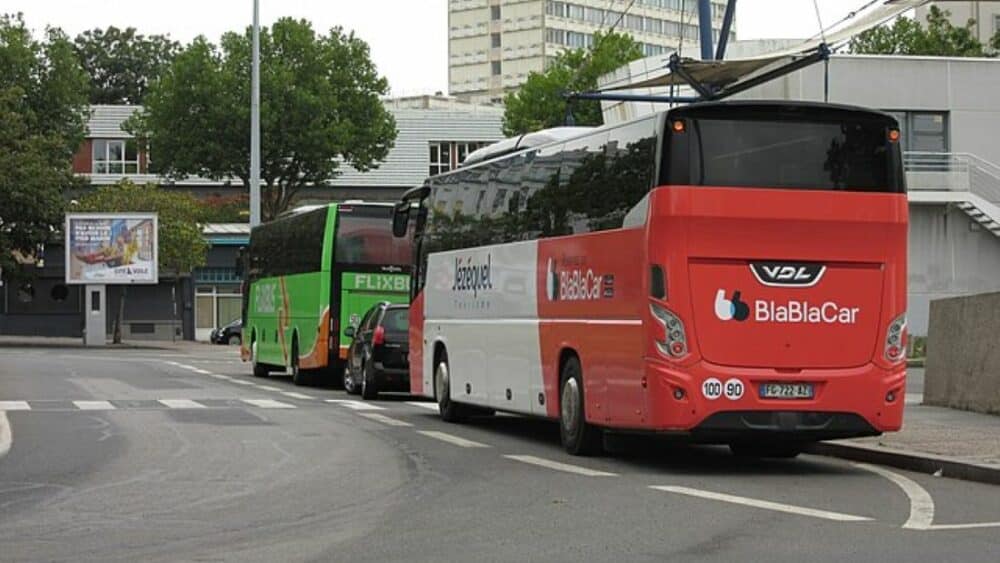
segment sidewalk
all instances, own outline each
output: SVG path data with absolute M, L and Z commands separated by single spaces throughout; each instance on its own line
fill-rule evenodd
M 900 432 L 875 437 L 835 441 L 817 444 L 812 451 L 819 454 L 891 466 L 948 477 L 1000 484 L 1000 416 L 975 413 L 942 407 L 908 404 L 905 409 L 903 428 Z
M 0 348 L 85 348 L 82 338 L 20 336 L 0 335 Z M 135 340 L 113 345 L 109 339 L 105 349 L 137 349 L 168 350 L 187 349 L 200 346 L 209 346 L 209 343 L 179 340 L 175 342 L 149 340 L 151 341 Z

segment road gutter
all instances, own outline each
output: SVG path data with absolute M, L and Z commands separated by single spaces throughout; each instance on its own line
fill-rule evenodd
M 957 479 L 1000 485 L 1000 465 L 988 464 L 933 454 L 892 448 L 883 446 L 873 446 L 851 442 L 847 440 L 814 443 L 808 451 L 814 454 L 866 463 L 893 467 L 923 473 Z

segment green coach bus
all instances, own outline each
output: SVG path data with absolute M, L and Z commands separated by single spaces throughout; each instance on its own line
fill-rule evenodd
M 340 383 L 350 339 L 344 333 L 347 327 L 356 324 L 366 311 L 377 302 L 409 303 L 412 237 L 394 238 L 392 231 L 393 206 L 388 204 L 349 202 L 300 208 L 252 230 L 245 265 L 242 359 L 252 363 L 254 376 L 264 377 L 275 371 L 290 372 L 296 384 L 302 385 L 315 374 L 333 375 L 331 382 Z

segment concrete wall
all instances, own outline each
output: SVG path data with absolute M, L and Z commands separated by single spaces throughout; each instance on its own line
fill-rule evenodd
M 924 383 L 924 403 L 985 413 L 1000 414 L 1000 348 L 997 344 L 997 336 L 1000 332 L 1000 293 L 988 293 L 933 301 L 930 308 L 931 326 L 927 347 L 928 352 Z
M 1000 239 L 971 219 L 961 209 L 945 204 L 924 204 L 912 203 L 910 207 L 908 274 L 908 326 L 910 334 L 922 336 L 927 334 L 930 301 L 955 296 L 1000 291 Z

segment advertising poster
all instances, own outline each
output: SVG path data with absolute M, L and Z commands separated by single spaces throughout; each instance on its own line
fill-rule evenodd
M 66 218 L 66 284 L 154 284 L 158 283 L 157 258 L 157 218 L 155 214 L 68 214 Z

